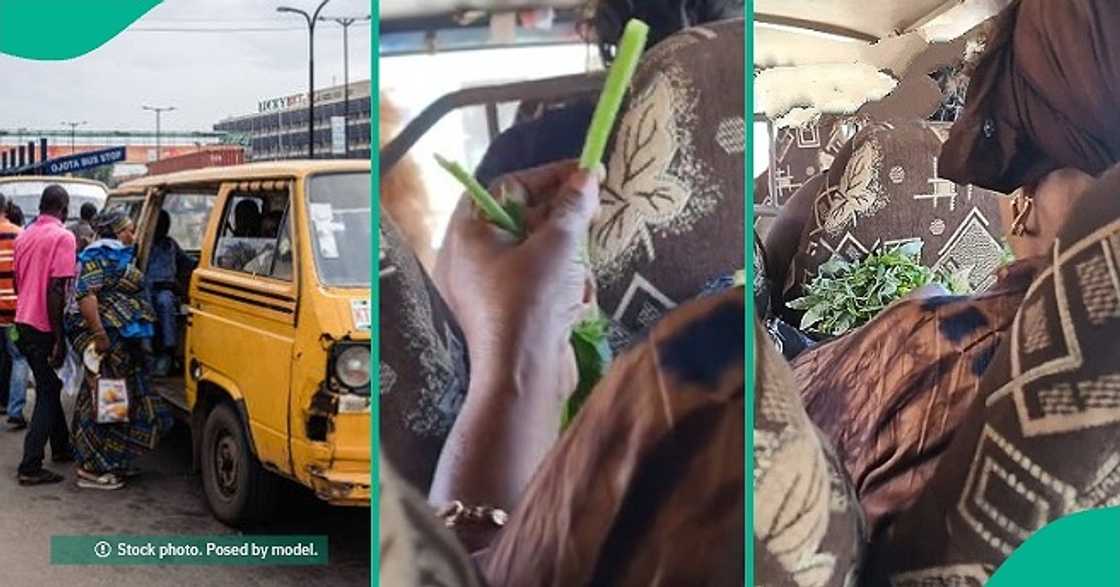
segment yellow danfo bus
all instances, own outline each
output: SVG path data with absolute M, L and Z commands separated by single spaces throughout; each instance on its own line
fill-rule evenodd
M 281 476 L 309 488 L 331 504 L 368 507 L 370 494 L 370 201 L 370 162 L 346 161 L 284 161 L 195 170 L 138 179 L 114 189 L 107 206 L 140 207 L 137 237 L 139 265 L 146 266 L 160 213 L 171 216 L 171 236 L 199 264 L 189 276 L 180 276 L 186 293 L 179 319 L 182 341 L 181 372 L 155 380 L 155 387 L 191 425 L 195 464 L 200 467 L 206 499 L 215 518 L 234 526 L 268 518 L 275 504 L 277 482 Z

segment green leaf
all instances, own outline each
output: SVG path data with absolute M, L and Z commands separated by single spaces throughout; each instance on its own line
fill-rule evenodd
M 810 308 L 802 318 L 801 323 L 801 329 L 805 330 L 809 330 L 826 316 L 827 306 L 827 302 L 822 302 Z
M 839 335 L 863 325 L 892 303 L 915 289 L 933 281 L 938 277 L 934 272 L 920 264 L 921 241 L 911 241 L 889 249 L 878 248 L 862 260 L 850 262 L 836 256 L 820 267 L 817 277 L 804 288 L 808 295 L 786 304 L 793 310 L 806 311 L 801 322 L 802 329 L 829 335 Z
M 570 340 L 576 360 L 579 378 L 576 389 L 566 403 L 562 412 L 561 429 L 567 428 L 594 388 L 605 374 L 612 360 L 610 348 L 606 337 L 607 321 L 599 317 L 594 319 L 582 321 L 573 331 Z
M 971 278 L 972 273 L 977 265 L 973 264 L 961 268 L 949 275 L 944 283 L 951 293 L 958 295 L 964 295 L 972 293 Z
M 923 242 L 919 240 L 915 240 L 906 243 L 897 248 L 898 252 L 908 257 L 920 257 L 923 247 Z
M 820 274 L 830 276 L 850 270 L 850 264 L 841 257 L 835 256 L 828 261 L 820 266 L 819 271 Z
M 788 308 L 795 310 L 806 310 L 813 306 L 818 302 L 811 296 L 805 296 L 791 301 L 786 304 Z

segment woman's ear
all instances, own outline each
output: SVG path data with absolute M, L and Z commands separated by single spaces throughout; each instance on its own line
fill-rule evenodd
M 1001 214 L 1005 230 L 1009 231 L 1017 213 L 1014 206 L 1015 195 L 1022 195 L 1021 201 L 1029 201 L 1031 206 L 1022 223 L 1024 230 L 1021 236 L 1008 235 L 1008 242 L 1017 259 L 1046 254 L 1058 232 L 1074 213 L 1080 198 L 1096 180 L 1092 176 L 1076 169 L 1064 168 L 1052 172 L 1035 182 L 1024 186 L 1005 202 L 1001 202 Z

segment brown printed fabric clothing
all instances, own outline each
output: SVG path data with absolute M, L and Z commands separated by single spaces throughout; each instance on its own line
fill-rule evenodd
M 872 577 L 874 584 L 901 587 L 937 584 L 982 585 L 1011 552 L 1047 523 L 1080 510 L 1120 505 L 1120 377 L 1117 360 L 1120 350 L 1120 172 L 1115 167 L 1079 200 L 1077 213 L 1060 232 L 1047 266 L 1033 281 L 1003 343 L 981 381 L 980 392 L 917 503 L 898 517 L 877 544 Z
M 387 586 L 432 587 L 480 587 L 481 583 L 473 563 L 455 537 L 436 516 L 434 511 L 420 494 L 400 476 L 383 455 L 378 469 L 380 522 L 379 535 L 379 584 Z
M 971 183 L 1005 193 L 1035 182 L 1056 169 L 1071 167 L 1097 177 L 1120 159 L 1120 110 L 1115 107 L 1120 98 L 1120 40 L 1116 33 L 1120 20 L 1120 4 L 1110 0 L 1017 0 L 1001 12 L 970 82 L 964 112 L 951 131 L 940 162 L 941 175 L 959 182 Z
M 856 585 L 866 547 L 866 530 L 859 504 L 840 460 L 809 418 L 798 395 L 790 368 L 768 339 L 757 321 L 753 333 L 755 339 L 756 379 L 753 389 L 755 412 L 754 435 L 754 586 L 845 587 Z
M 541 465 L 504 529 L 483 558 L 484 573 L 490 585 L 545 586 L 599 585 L 617 587 L 663 587 L 683 585 L 741 586 L 744 579 L 744 326 L 746 314 L 742 287 L 684 304 L 660 321 L 644 340 L 618 359 Z
M 819 267 L 835 256 L 857 261 L 878 248 L 888 248 L 914 241 L 923 242 L 922 265 L 951 274 L 969 267 L 969 284 L 978 291 L 992 285 L 1003 254 L 998 194 L 937 178 L 937 158 L 947 125 L 918 120 L 888 120 L 866 124 L 840 152 L 829 171 L 824 187 L 817 196 L 792 268 L 792 297 L 799 297 L 801 288 L 817 276 Z
M 809 417 L 823 432 L 848 472 L 872 530 L 908 508 L 922 491 L 979 390 L 979 384 L 998 345 L 1006 339 L 1013 318 L 1036 271 L 1036 262 L 1022 261 L 1002 271 L 1000 280 L 991 290 L 974 297 L 943 297 L 898 301 L 861 328 L 835 340 L 807 350 L 792 362 L 795 379 Z
M 735 19 L 680 31 L 651 48 L 639 65 L 624 108 L 617 123 L 605 163 L 608 172 L 601 189 L 601 208 L 591 227 L 590 252 L 598 288 L 598 302 L 612 322 L 611 345 L 618 352 L 631 344 L 675 306 L 700 294 L 709 281 L 744 268 L 745 119 L 744 108 L 743 19 Z
M 465 397 L 469 378 L 468 356 L 464 338 L 450 310 L 391 219 L 383 215 L 381 220 L 380 281 L 380 361 L 379 370 L 380 392 L 380 441 L 388 461 L 395 465 L 402 476 L 422 492 L 427 493 L 443 445 Z

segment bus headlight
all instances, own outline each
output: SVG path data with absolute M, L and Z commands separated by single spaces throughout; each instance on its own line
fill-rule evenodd
M 368 346 L 360 345 L 347 345 L 337 348 L 333 363 L 333 374 L 339 383 L 357 393 L 368 394 L 370 381 L 370 350 Z

